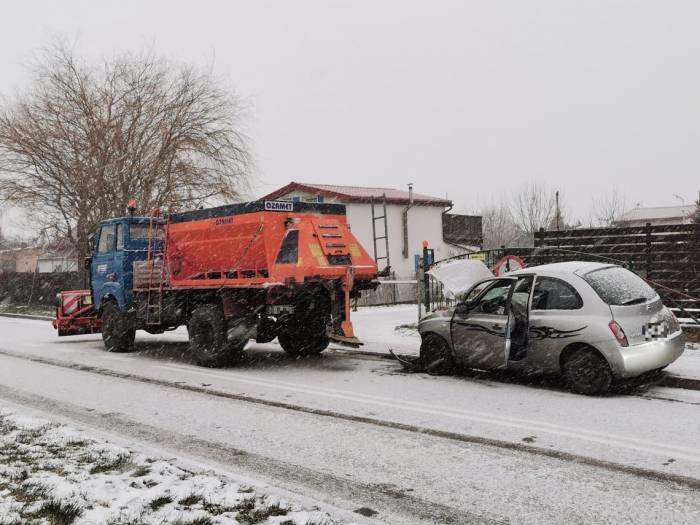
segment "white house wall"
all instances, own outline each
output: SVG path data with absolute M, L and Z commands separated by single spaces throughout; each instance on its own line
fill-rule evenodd
M 403 258 L 403 237 L 402 214 L 405 205 L 387 204 L 387 218 L 389 233 L 389 242 L 390 260 L 392 268 L 398 277 L 405 278 L 413 277 L 415 269 L 415 254 L 422 255 L 422 244 L 424 240 L 428 240 L 429 248 L 435 249 L 435 259 L 438 260 L 465 252 L 463 250 L 442 241 L 442 216 L 443 208 L 434 206 L 414 206 L 408 210 L 408 258 Z M 348 220 L 354 234 L 373 257 L 373 246 L 371 205 L 363 203 L 347 203 L 346 207 Z M 378 255 L 383 257 L 385 250 L 384 241 L 380 240 L 377 244 Z M 377 221 L 377 235 L 382 235 L 383 226 L 382 221 Z M 382 212 L 382 207 L 377 205 L 376 210 L 379 216 Z M 384 267 L 384 261 L 380 261 L 379 265 L 380 269 Z
M 422 254 L 422 242 L 427 239 L 430 248 L 435 249 L 435 259 L 438 260 L 465 252 L 464 250 L 444 242 L 442 238 L 442 214 L 444 208 L 437 206 L 413 206 L 408 212 L 408 257 L 404 258 L 402 253 L 403 245 L 402 212 L 406 205 L 387 204 L 387 218 L 389 233 L 389 247 L 392 270 L 401 278 L 412 278 L 414 274 L 416 254 Z M 370 255 L 373 256 L 372 216 L 370 203 L 345 203 L 348 221 L 354 234 Z M 316 197 L 304 192 L 294 191 L 279 199 L 290 200 L 295 196 L 304 201 L 312 200 Z M 378 256 L 386 255 L 384 241 L 380 240 L 377 244 Z M 376 221 L 377 235 L 383 235 L 383 221 Z M 384 212 L 381 204 L 377 204 L 375 210 L 378 216 Z M 342 201 L 325 198 L 324 203 L 342 203 Z M 380 270 L 386 265 L 382 259 L 379 263 Z

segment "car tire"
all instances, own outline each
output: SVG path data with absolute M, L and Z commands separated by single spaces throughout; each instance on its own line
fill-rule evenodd
M 455 366 L 454 357 L 447 341 L 439 335 L 432 333 L 423 335 L 420 350 L 420 362 L 423 369 L 430 374 L 435 375 L 444 375 L 451 374 L 454 370 Z
M 128 314 L 120 311 L 117 304 L 113 300 L 109 300 L 103 305 L 102 312 L 102 337 L 105 348 L 108 352 L 127 352 L 133 349 L 135 337 L 135 329 L 132 317 Z
M 613 376 L 612 371 L 606 359 L 598 352 L 591 348 L 580 348 L 575 350 L 565 357 L 562 364 L 562 372 L 571 390 L 579 394 L 592 395 L 600 395 L 606 393 L 610 388 L 613 382 Z
M 188 321 L 189 349 L 191 354 L 199 366 L 210 367 L 220 367 L 235 363 L 239 358 L 247 341 L 228 341 L 226 331 L 224 317 L 220 308 L 214 305 L 203 305 L 195 308 Z

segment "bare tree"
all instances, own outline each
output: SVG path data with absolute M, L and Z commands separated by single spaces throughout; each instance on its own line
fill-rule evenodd
M 613 226 L 615 223 L 627 209 L 627 201 L 625 195 L 618 190 L 618 187 L 593 200 L 591 206 L 591 216 L 590 221 L 592 226 Z
M 482 218 L 483 249 L 495 249 L 505 246 L 514 246 L 520 237 L 520 232 L 515 224 L 508 205 L 504 200 L 494 201 L 488 206 L 479 211 Z
M 692 217 L 692 221 L 697 224 L 700 224 L 700 191 L 699 194 L 698 198 L 695 202 L 696 210 L 693 212 Z
M 246 186 L 250 156 L 240 129 L 240 106 L 236 98 L 217 84 L 211 75 L 186 65 L 175 65 L 151 55 L 122 55 L 93 67 L 79 60 L 69 48 L 60 44 L 44 50 L 36 64 L 31 87 L 19 94 L 0 111 L 0 198 L 30 212 L 35 225 L 76 247 L 78 255 L 86 254 L 88 237 L 101 219 L 123 214 L 127 200 L 136 197 L 141 209 L 193 207 L 212 196 L 235 200 Z
M 555 192 L 547 187 L 534 182 L 529 182 L 514 196 L 511 205 L 511 213 L 515 224 L 521 233 L 523 244 L 532 245 L 534 238 L 534 233 L 542 228 L 549 228 L 555 218 L 556 211 L 555 207 L 556 203 Z

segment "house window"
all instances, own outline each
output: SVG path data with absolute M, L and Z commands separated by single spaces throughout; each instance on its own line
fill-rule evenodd
M 324 197 L 319 195 L 317 198 L 317 202 L 319 203 L 323 203 L 324 201 Z
M 301 197 L 297 196 L 293 196 L 292 198 L 292 202 L 299 202 L 301 201 Z

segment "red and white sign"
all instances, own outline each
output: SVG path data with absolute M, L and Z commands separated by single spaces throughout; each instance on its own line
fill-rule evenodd
M 501 276 L 513 271 L 519 270 L 525 268 L 526 264 L 522 259 L 516 256 L 512 255 L 507 255 L 500 259 L 496 265 L 494 269 L 494 274 L 497 276 Z

